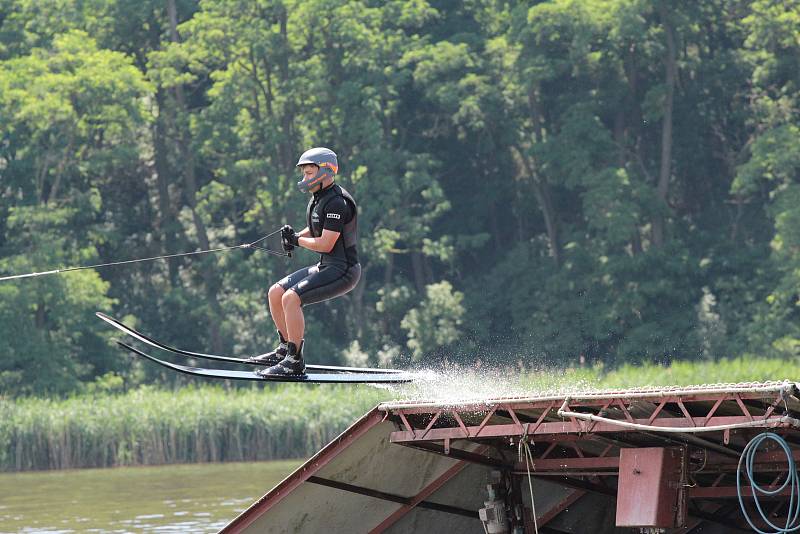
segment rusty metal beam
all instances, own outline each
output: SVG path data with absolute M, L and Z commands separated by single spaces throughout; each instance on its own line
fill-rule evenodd
M 515 464 L 505 462 L 502 460 L 483 454 L 479 454 L 450 446 L 449 451 L 445 452 L 445 447 L 436 443 L 422 442 L 404 442 L 399 444 L 401 445 L 431 453 L 447 456 L 456 459 L 501 470 L 513 470 Z
M 616 491 L 614 488 L 580 479 L 567 476 L 562 476 L 559 478 L 554 480 L 550 477 L 542 477 L 543 479 L 575 489 L 583 490 L 589 492 L 595 493 L 612 497 L 616 500 Z M 526 472 L 515 473 L 514 476 L 527 476 Z M 531 475 L 534 479 L 540 478 L 537 474 L 532 472 Z
M 535 459 L 531 467 L 532 471 L 539 473 L 546 471 L 561 471 L 575 469 L 589 470 L 593 469 L 602 470 L 617 470 L 619 466 L 619 457 L 590 457 L 578 458 L 572 457 L 570 458 L 561 458 Z M 521 463 L 514 466 L 516 470 L 525 470 L 525 464 Z
M 569 476 L 574 477 L 618 477 L 618 471 L 601 471 L 579 470 L 559 470 L 557 471 L 538 471 L 535 476 L 544 478 L 549 477 Z M 527 476 L 527 471 L 523 470 L 514 470 L 512 474 L 517 475 Z
M 472 426 L 466 427 L 469 436 L 464 436 L 463 429 L 459 427 L 439 428 L 429 428 L 424 431 L 425 439 L 421 438 L 416 430 L 408 431 L 395 431 L 390 434 L 390 441 L 394 443 L 413 441 L 441 441 L 447 438 L 452 439 L 482 438 L 520 436 L 524 431 L 516 424 L 498 424 L 479 427 Z M 750 421 L 744 416 L 721 416 L 708 419 L 703 417 L 687 418 L 664 418 L 655 420 L 656 426 L 667 428 L 690 428 L 707 425 L 711 426 L 730 425 Z M 536 428 L 528 428 L 528 435 L 567 434 L 586 433 L 588 426 L 587 422 L 578 421 L 544 422 Z M 640 430 L 630 429 L 619 426 L 612 423 L 600 422 L 594 424 L 591 433 L 620 433 L 641 432 Z M 769 423 L 778 421 L 781 417 L 772 417 L 764 421 L 764 427 L 775 427 Z M 648 424 L 647 419 L 640 419 L 633 422 L 640 424 Z
M 323 478 L 313 476 L 308 478 L 307 482 L 362 495 L 396 503 L 406 505 L 410 504 L 412 499 L 398 495 L 362 487 L 350 484 Z M 427 509 L 473 518 L 478 518 L 478 512 L 448 505 L 426 501 L 423 500 L 416 504 L 417 507 Z
M 737 488 L 734 486 L 718 486 L 716 487 L 696 487 L 688 489 L 690 498 L 701 498 L 705 499 L 724 498 L 737 498 Z M 788 497 L 791 493 L 790 485 L 781 492 L 774 495 L 759 495 L 759 499 L 771 499 Z M 752 497 L 752 490 L 751 486 L 743 486 L 741 490 L 744 497 Z M 769 485 L 761 488 L 767 490 L 776 490 L 780 485 Z
M 653 438 L 677 444 L 683 444 L 690 443 L 698 447 L 715 451 L 721 454 L 738 459 L 741 453 L 741 449 L 734 449 L 729 446 L 721 445 L 708 439 L 699 437 L 693 434 L 684 433 L 676 434 L 669 436 L 652 432 L 642 432 L 642 434 Z
M 778 450 L 756 453 L 754 459 L 755 471 L 758 472 L 761 464 L 770 464 L 777 463 L 784 468 L 786 468 L 786 455 L 782 448 Z M 711 454 L 708 458 L 708 463 L 729 466 L 738 466 L 738 459 L 719 457 Z M 800 450 L 793 450 L 792 453 L 793 458 L 796 462 L 800 462 Z

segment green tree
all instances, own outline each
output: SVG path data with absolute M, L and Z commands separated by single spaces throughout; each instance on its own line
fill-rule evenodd
M 797 346 L 798 198 L 798 3 L 769 0 L 716 0 L 712 3 L 654 0 L 452 1 L 196 0 L 0 0 L 0 267 L 5 273 L 172 253 L 254 240 L 285 223 L 304 226 L 304 198 L 295 192 L 295 157 L 311 145 L 329 145 L 342 157 L 340 182 L 360 200 L 362 283 L 346 297 L 308 309 L 309 358 L 332 362 L 350 357 L 375 363 L 410 348 L 418 359 L 430 354 L 467 359 L 484 346 L 515 359 L 631 361 L 795 351 Z M 9 338 L 3 373 L 31 373 L 48 358 L 66 372 L 57 390 L 66 391 L 127 361 L 109 356 L 89 308 L 113 308 L 159 338 L 193 348 L 246 354 L 274 341 L 264 295 L 268 284 L 316 255 L 300 251 L 294 264 L 252 251 L 145 263 L 100 272 L 4 286 L 0 312 L 17 328 L 34 328 L 26 340 Z M 56 322 L 50 309 L 80 308 L 73 322 Z M 177 380 L 146 365 L 138 376 L 148 380 Z M 55 342 L 70 347 L 55 356 Z
M 464 295 L 458 291 L 454 291 L 452 285 L 446 281 L 426 286 L 426 297 L 419 307 L 412 308 L 405 316 L 401 323 L 402 328 L 408 331 L 408 337 L 407 345 L 413 352 L 413 359 L 420 360 L 424 356 L 432 354 L 459 340 L 464 309 L 462 303 Z
M 798 108 L 800 101 L 800 57 L 800 2 L 787 2 L 754 1 L 751 6 L 751 12 L 743 21 L 748 33 L 742 55 L 752 66 L 751 92 L 750 97 L 753 104 L 753 133 L 747 144 L 747 160 L 738 167 L 732 190 L 735 195 L 748 200 L 759 199 L 774 227 L 774 236 L 771 241 L 772 253 L 770 259 L 778 275 L 778 279 L 755 311 L 750 334 L 751 350 L 763 350 L 767 347 L 779 355 L 795 355 L 800 345 L 800 328 L 797 324 L 800 288 L 798 275 L 800 235 L 798 231 L 800 190 L 800 134 Z
M 56 37 L 51 49 L 33 48 L 30 54 L 0 62 L 0 137 L 5 140 L 1 154 L 4 216 L 1 264 L 4 272 L 21 272 L 50 269 L 97 261 L 97 252 L 114 232 L 112 227 L 102 228 L 98 223 L 104 219 L 102 194 L 114 173 L 138 164 L 137 133 L 146 121 L 142 99 L 150 87 L 123 54 L 100 50 L 84 32 L 72 31 Z M 2 286 L 8 297 L 1 304 L 7 327 L 3 336 L 5 347 L 2 368 L 9 391 L 64 391 L 72 388 L 78 380 L 121 367 L 110 360 L 99 334 L 100 326 L 90 319 L 94 310 L 109 310 L 108 285 L 92 272 Z

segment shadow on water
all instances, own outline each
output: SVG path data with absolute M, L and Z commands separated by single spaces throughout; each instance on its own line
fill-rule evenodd
M 93 469 L 0 474 L 0 533 L 70 533 L 216 532 L 298 466 L 301 460 L 269 462 L 175 465 L 106 469 Z

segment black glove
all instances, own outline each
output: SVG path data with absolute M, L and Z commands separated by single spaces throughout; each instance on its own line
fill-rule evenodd
M 285 225 L 281 230 L 282 245 L 285 252 L 291 252 L 295 247 L 299 246 L 298 237 L 294 229 L 289 225 Z

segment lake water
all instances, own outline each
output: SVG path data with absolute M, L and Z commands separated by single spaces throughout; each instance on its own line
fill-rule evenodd
M 216 532 L 301 464 L 301 460 L 248 463 L 201 464 L 15 473 L 0 473 L 0 533 L 73 533 Z

